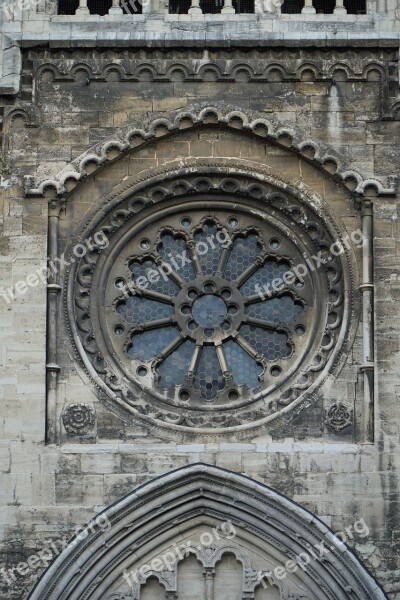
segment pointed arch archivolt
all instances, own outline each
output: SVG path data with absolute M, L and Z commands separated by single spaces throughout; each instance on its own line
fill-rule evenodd
M 137 488 L 101 513 L 109 520 L 110 526 L 107 530 L 87 526 L 88 534 L 78 541 L 73 540 L 48 569 L 29 596 L 30 600 L 106 600 L 138 597 L 137 593 L 124 584 L 123 572 L 132 571 L 161 549 L 173 548 L 173 544 L 189 540 L 205 527 L 212 531 L 212 525 L 228 521 L 235 535 L 226 540 L 221 537 L 193 552 L 203 565 L 204 570 L 213 569 L 223 554 L 225 544 L 226 552 L 235 555 L 243 567 L 243 598 L 253 598 L 257 573 L 268 573 L 274 565 L 284 564 L 289 559 L 295 560 L 302 553 L 310 555 L 310 550 L 324 545 L 327 550 L 323 560 L 311 559 L 306 570 L 299 568 L 296 576 L 288 574 L 283 585 L 278 585 L 281 598 L 312 598 L 316 600 L 346 600 L 350 589 L 352 597 L 367 600 L 384 600 L 385 596 L 380 587 L 347 546 L 340 542 L 331 530 L 315 516 L 278 492 L 245 476 L 212 466 L 199 463 L 167 473 Z M 167 592 L 176 593 L 176 574 L 172 570 L 160 577 Z

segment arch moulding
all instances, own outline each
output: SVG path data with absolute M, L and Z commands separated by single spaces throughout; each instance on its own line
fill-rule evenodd
M 239 558 L 245 545 L 261 554 L 261 548 L 265 547 L 276 566 L 289 559 L 295 560 L 302 553 L 309 555 L 311 550 L 324 546 L 326 550 L 323 558 L 312 559 L 305 570 L 299 569 L 300 593 L 285 593 L 285 585 L 281 586 L 281 598 L 327 600 L 385 600 L 384 593 L 372 576 L 347 546 L 340 541 L 329 528 L 314 515 L 274 490 L 243 475 L 205 464 L 198 463 L 165 474 L 137 488 L 101 513 L 111 524 L 107 530 L 88 524 L 85 530 L 88 534 L 74 538 L 48 569 L 29 596 L 29 600 L 92 600 L 131 599 L 139 597 L 134 591 L 122 586 L 122 574 L 145 559 L 147 548 L 172 547 L 173 540 L 192 539 L 188 536 L 194 525 L 230 522 L 235 529 L 236 536 L 227 543 L 227 551 L 236 554 L 244 566 L 243 581 L 244 589 L 254 578 L 254 573 L 244 559 Z M 222 554 L 213 544 L 202 550 L 211 568 Z M 170 590 L 174 593 L 173 577 L 166 572 Z M 243 591 L 243 598 L 255 598 L 250 594 Z
M 184 110 L 173 111 L 166 117 L 158 116 L 122 129 L 114 134 L 109 139 L 90 148 L 56 174 L 36 183 L 33 175 L 25 176 L 25 196 L 43 196 L 46 189 L 53 189 L 56 196 L 63 196 L 73 189 L 78 183 L 107 164 L 155 139 L 161 138 L 183 130 L 206 125 L 221 126 L 246 132 L 257 137 L 281 146 L 307 160 L 330 176 L 341 182 L 357 194 L 362 195 L 369 188 L 373 188 L 378 195 L 396 195 L 397 176 L 388 177 L 386 181 L 375 178 L 367 178 L 350 166 L 328 145 L 307 138 L 298 128 L 288 127 L 274 116 L 267 119 L 262 114 L 230 106 L 220 102 L 216 105 L 199 104 Z

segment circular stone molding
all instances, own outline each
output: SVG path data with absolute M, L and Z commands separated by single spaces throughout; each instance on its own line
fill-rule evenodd
M 344 341 L 349 337 L 349 316 L 352 311 L 352 271 L 347 254 L 333 255 L 328 249 L 341 238 L 329 217 L 291 190 L 281 190 L 253 175 L 215 172 L 202 175 L 189 169 L 184 173 L 167 175 L 126 192 L 107 209 L 98 213 L 86 228 L 84 236 L 89 237 L 102 230 L 109 243 L 97 246 L 69 269 L 67 276 L 66 310 L 72 340 L 80 361 L 101 394 L 149 424 L 182 431 L 196 431 L 211 434 L 251 429 L 285 415 L 290 410 L 309 399 L 327 377 L 338 369 Z
M 82 403 L 74 403 L 66 406 L 62 415 L 63 424 L 67 432 L 74 435 L 84 435 L 94 427 L 95 421 L 95 413 L 92 407 Z

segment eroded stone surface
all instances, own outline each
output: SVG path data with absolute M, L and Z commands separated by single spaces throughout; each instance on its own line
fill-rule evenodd
M 373 197 L 376 353 L 375 443 L 362 445 L 363 359 L 359 301 L 353 317 L 355 337 L 337 377 L 310 399 L 308 407 L 270 429 L 243 439 L 186 433 L 173 436 L 131 420 L 111 402 L 104 402 L 77 365 L 66 329 L 62 302 L 58 314 L 58 392 L 52 445 L 46 445 L 46 290 L 39 276 L 46 263 L 49 198 L 55 195 L 54 188 L 42 187 L 43 195 L 24 196 L 27 176 L 33 189 L 76 166 L 75 159 L 92 154 L 81 182 L 68 178 L 62 183 L 72 193 L 63 195 L 60 217 L 59 253 L 74 238 L 77 242 L 90 214 L 126 186 L 172 169 L 237 165 L 262 171 L 325 202 L 342 233 L 360 228 L 360 215 L 344 182 L 333 175 L 338 157 L 352 174 L 346 181 L 349 188 L 358 186 L 354 173 L 364 180 L 379 181 L 384 190 L 393 190 L 399 155 L 398 71 L 397 8 L 390 8 L 387 18 L 377 19 L 370 36 L 356 20 L 339 22 L 336 46 L 309 16 L 298 48 L 254 48 L 256 39 L 267 39 L 262 31 L 289 32 L 296 26 L 292 19 L 257 21 L 251 39 L 244 40 L 250 28 L 236 22 L 218 23 L 212 48 L 198 42 L 188 51 L 192 39 L 210 36 L 210 22 L 179 19 L 181 48 L 167 39 L 175 34 L 171 22 L 149 18 L 131 34 L 132 25 L 118 23 L 121 49 L 115 47 L 114 20 L 80 23 L 34 18 L 3 23 L 3 95 L 0 103 L 3 116 L 0 245 L 2 284 L 0 301 L 2 417 L 0 451 L 3 553 L 0 562 L 9 570 L 44 548 L 48 539 L 58 541 L 138 485 L 177 468 L 199 461 L 240 472 L 271 486 L 319 516 L 335 531 L 343 531 L 362 517 L 370 529 L 368 540 L 347 540 L 393 600 L 399 597 L 398 449 L 399 353 L 399 197 L 395 194 Z M 189 119 L 167 135 L 160 127 L 147 140 L 133 136 L 128 147 L 123 148 L 125 132 L 144 128 L 158 118 L 173 122 L 179 110 L 197 114 L 199 105 L 225 110 L 227 105 L 254 120 L 258 116 L 286 128 L 274 138 L 214 122 L 212 114 L 195 127 Z M 60 419 L 65 406 L 82 402 L 95 408 L 96 424 L 78 436 L 69 436 Z M 44 567 L 42 563 L 24 574 L 0 576 L 1 598 L 25 599 Z M 325 425 L 326 411 L 337 401 L 354 409 L 354 425 L 336 432 Z M 147 23 L 148 32 L 163 34 L 154 48 L 136 49 Z M 357 252 L 352 273 L 355 288 L 360 284 L 361 254 Z M 11 287 L 38 271 L 37 285 Z M 325 168 L 318 167 L 314 148 L 324 147 Z M 35 41 L 53 36 L 51 47 L 35 48 Z M 293 147 L 289 137 L 297 133 L 307 148 Z M 120 140 L 121 147 L 103 148 L 107 140 Z M 365 34 L 349 48 L 354 30 Z M 228 42 L 236 37 L 244 42 L 229 50 Z M 376 196 L 376 190 L 367 186 L 364 194 Z M 106 160 L 99 164 L 101 147 Z M 24 39 L 22 54 L 16 46 Z M 22 55 L 22 73 L 17 63 Z

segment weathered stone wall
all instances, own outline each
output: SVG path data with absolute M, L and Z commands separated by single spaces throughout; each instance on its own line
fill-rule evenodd
M 318 194 L 327 204 L 339 227 L 350 232 L 360 226 L 360 215 L 354 200 L 355 176 L 376 180 L 387 193 L 398 170 L 399 123 L 389 111 L 396 94 L 397 51 L 392 50 L 206 51 L 162 51 L 117 53 L 26 51 L 23 64 L 22 96 L 5 106 L 3 149 L 6 168 L 2 182 L 1 258 L 2 286 L 7 289 L 46 264 L 48 202 L 55 197 L 54 185 L 64 186 L 57 174 L 74 170 L 70 163 L 93 146 L 120 137 L 128 128 L 144 127 L 158 116 L 172 121 L 181 109 L 195 112 L 200 103 L 225 111 L 227 104 L 252 119 L 269 118 L 279 134 L 273 139 L 219 123 L 207 122 L 152 139 L 139 148 L 109 149 L 106 162 L 81 182 L 66 178 L 67 195 L 60 219 L 60 252 L 82 226 L 91 210 L 128 182 L 180 163 L 217 165 L 231 160 L 276 174 L 289 185 Z M 41 283 L 10 300 L 0 299 L 2 375 L 0 393 L 2 403 L 1 486 L 3 551 L 0 560 L 8 570 L 44 547 L 47 539 L 57 540 L 138 485 L 170 470 L 199 461 L 244 473 L 280 491 L 315 513 L 337 532 L 363 518 L 371 531 L 367 539 L 347 540 L 380 582 L 391 600 L 400 598 L 398 463 L 399 428 L 398 413 L 399 368 L 398 360 L 399 226 L 398 195 L 377 192 L 366 184 L 365 195 L 374 199 L 374 275 L 376 287 L 376 323 L 375 444 L 359 444 L 358 430 L 362 400 L 362 344 L 360 327 L 337 380 L 327 387 L 318 402 L 283 427 L 238 442 L 193 434 L 168 440 L 163 430 L 148 429 L 98 399 L 93 385 L 77 367 L 63 320 L 62 301 L 59 312 L 59 379 L 57 403 L 59 444 L 45 445 L 46 349 L 46 289 Z M 68 435 L 60 422 L 64 404 L 78 401 L 96 407 L 96 429 L 81 438 Z M 336 434 L 324 424 L 324 409 L 338 398 L 355 407 L 355 428 Z M 25 599 L 42 568 L 33 568 L 24 576 L 17 573 L 10 586 L 0 575 L 1 598 Z M 323 168 L 313 150 L 294 147 L 292 137 L 319 146 L 320 157 L 330 155 Z M 49 179 L 42 196 L 24 193 L 24 176 L 35 176 L 25 183 L 32 192 Z M 355 283 L 360 284 L 361 254 L 355 254 Z M 333 175 L 335 169 L 350 176 Z

